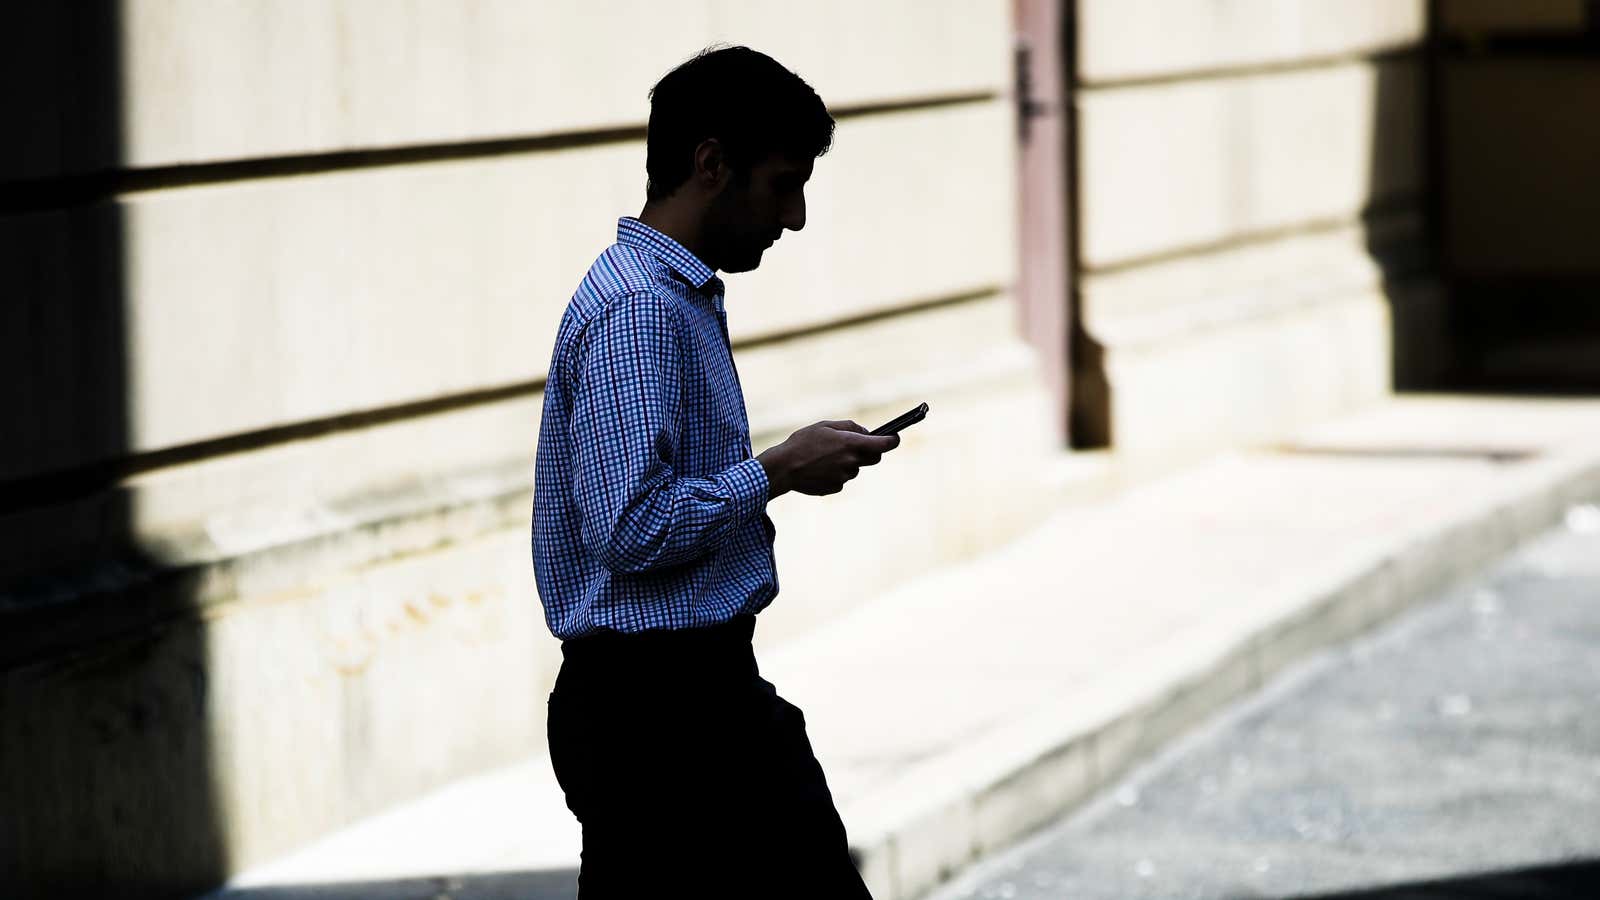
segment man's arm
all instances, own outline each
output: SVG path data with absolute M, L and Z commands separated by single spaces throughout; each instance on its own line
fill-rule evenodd
M 681 564 L 705 554 L 726 540 L 736 525 L 759 513 L 768 500 L 769 480 L 760 460 L 748 459 L 707 478 L 676 477 L 672 469 L 681 437 L 682 355 L 676 317 L 669 300 L 646 292 L 613 299 L 584 329 L 575 352 L 572 432 L 575 446 L 574 483 L 584 547 L 613 572 L 636 573 Z

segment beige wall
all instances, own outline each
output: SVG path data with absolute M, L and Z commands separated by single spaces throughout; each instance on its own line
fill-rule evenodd
M 629 141 L 593 147 L 132 192 L 106 205 L 0 219 L 8 256 L 18 267 L 33 259 L 54 260 L 10 314 L 19 325 L 6 333 L 18 346 L 0 365 L 23 394 L 48 393 L 28 384 L 32 377 L 53 377 L 39 355 L 74 346 L 77 317 L 47 317 L 77 289 L 72 233 L 113 220 L 121 233 L 122 275 L 98 304 L 121 305 L 126 339 L 122 370 L 98 376 L 123 381 L 126 428 L 99 446 L 81 440 L 70 420 L 4 453 L 0 477 L 22 477 L 86 462 L 543 378 L 560 315 L 587 266 L 615 237 L 616 217 L 639 212 L 643 142 Z M 1012 196 L 1004 187 L 1011 163 L 1005 105 L 983 102 L 844 120 L 838 128 L 836 150 L 821 160 L 810 196 L 810 227 L 785 241 L 762 271 L 729 279 L 730 327 L 736 340 L 787 333 L 955 295 L 1003 289 L 1012 280 Z M 949 166 L 989 178 L 948 178 Z M 929 184 L 942 184 L 935 206 L 928 203 Z M 86 348 L 82 366 L 100 362 Z
M 1423 191 L 1421 61 L 1414 51 L 1425 32 L 1421 0 L 1079 0 L 1077 59 L 1079 314 L 1091 351 L 1078 353 L 1080 386 L 1103 379 L 1108 389 L 1086 397 L 1119 454 L 1138 459 L 1176 458 L 1236 443 L 1278 440 L 1303 423 L 1372 401 L 1390 388 L 1392 308 L 1428 295 L 1385 284 L 1395 261 L 1415 256 L 1423 234 L 1417 215 Z
M 815 0 L 802 13 L 781 0 L 470 0 L 397 6 L 387 0 L 296 0 L 226 4 L 197 0 L 97 4 L 116 13 L 111 19 L 61 4 L 39 4 L 0 40 L 8 56 L 28 62 L 37 90 L 28 96 L 28 152 L 0 157 L 0 179 L 126 167 L 142 168 L 364 149 L 460 143 L 642 126 L 648 111 L 646 92 L 661 74 L 712 41 L 742 42 L 763 49 L 800 72 L 833 107 L 997 90 L 1009 79 L 1005 6 L 997 0 L 875 0 Z M 57 101 L 107 98 L 117 106 L 121 152 L 84 144 L 82 119 L 95 111 Z M 114 59 L 118 71 L 99 76 L 96 58 L 74 57 L 86 46 Z
M 751 43 L 799 71 L 841 115 L 835 149 L 817 165 L 807 230 L 786 239 L 761 272 L 729 278 L 729 317 L 758 449 L 819 418 L 885 419 L 922 400 L 934 411 L 892 460 L 834 499 L 788 497 L 774 504 L 783 595 L 762 621 L 768 644 L 841 612 L 896 578 L 991 547 L 1044 514 L 1055 482 L 1043 382 L 1014 327 L 1015 228 L 1008 5 L 997 0 L 784 3 L 714 0 L 394 5 L 380 0 L 230 4 L 175 0 L 99 5 L 37 4 L 0 43 L 42 86 L 18 113 L 27 137 L 0 150 L 0 184 L 25 201 L 1 217 L 0 400 L 24 425 L 0 456 L 0 479 L 24 489 L 0 515 L 7 608 L 30 610 L 4 651 L 7 714 L 0 791 L 41 812 L 26 837 L 1 831 L 0 882 L 61 877 L 200 884 L 451 778 L 531 752 L 542 742 L 543 699 L 559 658 L 540 618 L 526 546 L 541 385 L 559 315 L 587 266 L 642 203 L 646 90 L 667 69 L 714 39 Z M 101 744 L 86 738 L 103 718 L 132 721 L 148 704 L 185 710 Z M 30 779 L 41 756 L 96 779 Z M 82 829 L 103 852 L 84 866 Z
M 1128 265 L 1141 259 L 1191 251 L 1268 233 L 1350 221 L 1371 205 L 1397 195 L 1414 195 L 1420 188 L 1421 171 L 1416 132 L 1421 119 L 1419 65 L 1414 61 L 1379 63 L 1357 60 L 1279 72 L 1210 77 L 1163 84 L 1084 90 L 1079 99 L 1080 126 L 1082 262 L 1089 270 Z
M 42 813 L 24 842 L 0 826 L 0 883 L 76 871 L 111 879 L 164 860 L 160 877 L 200 884 L 442 782 L 539 748 L 544 696 L 559 658 L 540 620 L 527 551 L 528 507 L 543 376 L 557 319 L 582 272 L 642 200 L 645 91 L 667 69 L 713 39 L 751 43 L 798 70 L 841 115 L 835 150 L 817 164 L 807 230 L 784 241 L 761 271 L 729 278 L 729 318 L 758 450 L 813 420 L 850 416 L 872 425 L 924 400 L 933 411 L 892 458 L 834 498 L 787 497 L 774 504 L 782 595 L 762 619 L 761 641 L 773 644 L 842 612 L 902 577 L 994 547 L 1047 512 L 1059 486 L 1046 383 L 1015 330 L 1015 178 L 1009 7 L 1003 0 L 630 0 L 393 5 L 382 0 L 234 4 L 173 0 L 99 5 L 36 4 L 0 40 L 4 57 L 40 84 L 17 112 L 26 138 L 0 146 L 0 184 L 21 200 L 0 217 L 0 279 L 15 301 L 0 305 L 0 401 L 24 426 L 0 455 L 0 481 L 22 486 L 0 516 L 0 579 L 66 567 L 5 597 L 7 610 L 26 609 L 27 640 L 6 644 L 0 790 Z M 1117 450 L 1131 458 L 1179 458 L 1241 441 L 1271 441 L 1292 427 L 1378 398 L 1389 386 L 1391 320 L 1423 321 L 1439 301 L 1426 277 L 1391 282 L 1420 243 L 1419 0 L 1078 0 L 1078 312 L 1112 393 L 1104 409 Z M 82 816 L 105 854 L 83 865 Z M 104 722 L 138 722 L 108 741 L 91 740 Z M 36 758 L 53 759 L 64 777 L 36 779 Z M 150 693 L 175 714 L 142 718 Z
M 1079 34 L 1077 75 L 1084 84 L 1107 84 L 1143 79 L 1170 78 L 1264 66 L 1300 66 L 1312 60 L 1356 57 L 1414 47 L 1425 32 L 1425 4 L 1416 0 L 1078 0 Z

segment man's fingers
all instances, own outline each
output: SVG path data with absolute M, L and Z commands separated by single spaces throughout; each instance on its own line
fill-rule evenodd
M 880 454 L 896 448 L 900 442 L 900 437 L 896 435 L 879 436 L 864 432 L 853 435 L 848 439 L 851 447 L 860 451 Z
M 899 435 L 873 435 L 869 430 L 852 420 L 832 420 L 817 423 L 852 436 L 847 440 L 847 446 L 861 450 L 880 454 L 896 448 L 901 440 Z

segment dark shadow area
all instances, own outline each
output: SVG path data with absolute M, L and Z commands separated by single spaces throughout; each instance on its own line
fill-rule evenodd
M 1453 365 L 1454 342 L 1449 335 L 1449 300 L 1438 285 L 1431 212 L 1436 176 L 1432 158 L 1429 63 L 1425 48 L 1377 57 L 1373 104 L 1373 125 L 1369 151 L 1371 200 L 1362 217 L 1368 254 L 1379 268 L 1382 293 L 1389 305 L 1391 330 L 1390 373 L 1395 390 L 1431 389 L 1442 382 Z
M 331 884 L 311 884 L 235 889 L 217 895 L 215 900 L 573 900 L 576 896 L 577 869 L 450 876 L 438 876 Z
M 1077 156 L 1080 128 L 1077 99 L 1079 31 L 1075 2 L 1064 2 L 1062 8 L 1061 55 L 1064 73 L 1063 102 L 1066 196 L 1067 277 L 1071 286 L 1066 300 L 1068 427 L 1070 448 L 1080 450 L 1105 449 L 1114 445 L 1113 420 L 1114 399 L 1112 383 L 1107 373 L 1105 348 L 1087 329 L 1083 313 L 1084 304 L 1078 272 L 1082 272 L 1082 230 L 1077 211 L 1082 210 L 1079 160 Z
M 1450 364 L 1430 386 L 1471 392 L 1567 395 L 1600 394 L 1600 246 L 1594 239 L 1594 223 L 1600 219 L 1600 182 L 1594 178 L 1594 161 L 1600 154 L 1600 117 L 1593 114 L 1600 99 L 1600 4 L 1573 5 L 1575 18 L 1564 22 L 1536 14 L 1485 23 L 1453 15 L 1447 0 L 1434 0 L 1430 9 L 1429 72 L 1430 167 L 1434 183 L 1430 208 L 1434 253 L 1448 304 L 1444 335 L 1452 349 Z
M 1076 450 L 1106 449 L 1114 445 L 1114 435 L 1112 426 L 1113 388 L 1106 372 L 1104 347 L 1089 334 L 1080 317 L 1074 314 L 1070 329 L 1070 357 L 1073 362 L 1069 379 L 1070 395 L 1070 423 L 1071 447 Z M 1074 309 L 1081 305 L 1075 298 Z
M 216 802 L 207 716 L 208 673 L 204 642 L 182 578 L 154 579 L 135 546 L 130 502 L 117 485 L 131 448 L 129 330 L 125 218 L 113 196 L 78 190 L 83 176 L 115 172 L 123 159 L 121 5 L 113 0 L 15 5 L 0 36 L 0 60 L 8 90 L 6 138 L 0 145 L 0 392 L 8 425 L 0 452 L 0 773 L 0 897 L 178 897 L 215 885 L 226 872 L 225 842 Z
M 1443 900 L 1447 898 L 1483 900 L 1509 900 L 1513 898 L 1539 898 L 1543 900 L 1590 900 L 1600 896 L 1600 862 L 1584 861 L 1506 870 L 1479 874 L 1330 893 L 1298 894 L 1284 900 Z

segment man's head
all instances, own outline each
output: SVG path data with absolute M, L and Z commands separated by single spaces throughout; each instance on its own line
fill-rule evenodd
M 815 91 L 795 74 L 761 52 L 738 46 L 705 51 L 669 72 L 652 88 L 647 143 L 647 209 L 670 210 L 673 218 L 694 224 L 696 250 L 711 267 L 732 273 L 756 269 L 764 251 L 785 229 L 798 231 L 805 223 L 804 187 L 816 159 L 831 147 L 834 121 Z

